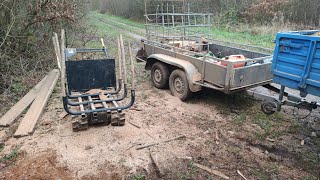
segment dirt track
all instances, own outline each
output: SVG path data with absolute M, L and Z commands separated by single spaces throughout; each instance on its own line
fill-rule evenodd
M 59 88 L 57 88 L 51 99 L 45 112 L 41 119 L 33 136 L 16 139 L 11 137 L 12 130 L 8 129 L 0 130 L 7 135 L 4 149 L 0 155 L 9 154 L 15 146 L 19 147 L 20 154 L 17 158 L 17 162 L 8 166 L 4 164 L 0 177 L 6 179 L 114 179 L 146 177 L 148 179 L 159 179 L 159 173 L 151 161 L 150 154 L 154 158 L 159 169 L 163 174 L 162 179 L 218 179 L 218 177 L 197 168 L 192 164 L 195 162 L 219 171 L 234 179 L 241 179 L 236 170 L 240 170 L 248 179 L 301 179 L 305 177 L 315 177 L 320 176 L 319 172 L 314 171 L 319 167 L 320 158 L 319 145 L 319 138 L 311 137 L 300 124 L 291 131 L 286 130 L 292 127 L 293 119 L 289 116 L 284 118 L 280 115 L 274 116 L 271 125 L 271 132 L 282 133 L 278 135 L 271 134 L 261 137 L 265 131 L 263 124 L 264 118 L 256 108 L 258 104 L 246 96 L 241 94 L 233 101 L 232 97 L 214 91 L 206 90 L 195 95 L 191 101 L 185 103 L 170 95 L 169 90 L 161 90 L 154 88 L 146 77 L 150 73 L 143 70 L 143 65 L 138 65 L 137 70 L 140 81 L 137 90 L 137 101 L 133 109 L 126 111 L 127 117 L 127 124 L 122 127 L 102 126 L 91 127 L 86 131 L 72 132 L 71 123 L 76 117 L 67 116 L 63 118 L 58 116 L 63 112 Z M 172 138 L 183 134 L 187 137 L 140 150 L 135 148 L 148 144 Z M 311 164 L 304 158 L 300 159 L 306 151 L 312 151 L 309 158 L 314 160 Z M 305 144 L 301 146 L 301 140 L 305 140 Z M 260 119 L 262 123 L 257 122 L 256 118 Z M 128 122 L 130 122 L 140 127 L 136 127 Z M 255 117 L 255 112 L 260 116 Z M 319 118 L 316 114 L 314 119 Z

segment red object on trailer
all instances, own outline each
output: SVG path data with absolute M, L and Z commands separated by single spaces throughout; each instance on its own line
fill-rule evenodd
M 237 61 L 241 60 L 245 60 L 246 58 L 245 59 L 244 55 L 230 55 L 229 58 L 227 58 L 224 60 L 236 62 Z M 245 62 L 242 62 L 238 63 L 234 64 L 234 66 L 232 67 L 237 68 L 243 67 L 245 66 Z M 221 62 L 221 65 L 226 66 L 227 66 L 227 63 L 225 62 Z

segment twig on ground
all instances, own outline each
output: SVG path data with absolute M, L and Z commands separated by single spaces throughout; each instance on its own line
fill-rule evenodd
M 163 143 L 165 143 L 175 140 L 187 137 L 184 135 L 183 135 L 173 138 L 167 140 L 161 141 L 154 143 L 146 145 L 136 148 L 138 150 L 139 150 L 150 147 Z
M 238 169 L 237 172 L 244 180 L 248 180 L 247 179 Z
M 131 122 L 132 121 L 128 121 L 129 123 L 130 124 L 140 129 L 141 127 L 140 126 L 136 124 Z
M 129 110 L 140 111 L 144 111 L 142 109 L 134 108 L 130 108 Z
M 126 151 L 138 145 L 142 145 L 142 143 L 133 143 L 133 145 L 126 149 Z
M 229 177 L 225 175 L 221 172 L 216 170 L 211 169 L 205 166 L 195 163 L 193 163 L 193 165 L 199 168 L 211 173 L 220 177 L 229 180 L 227 179 L 231 179 Z

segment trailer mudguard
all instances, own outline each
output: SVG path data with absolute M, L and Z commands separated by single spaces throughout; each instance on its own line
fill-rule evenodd
M 172 57 L 167 55 L 161 54 L 153 54 L 149 56 L 147 60 L 146 67 L 147 70 L 151 69 L 152 64 L 157 60 L 170 65 L 180 68 L 184 70 L 187 76 L 189 84 L 189 87 L 192 92 L 197 92 L 201 90 L 201 86 L 194 83 L 201 80 L 201 75 L 198 71 L 194 65 L 187 61 Z

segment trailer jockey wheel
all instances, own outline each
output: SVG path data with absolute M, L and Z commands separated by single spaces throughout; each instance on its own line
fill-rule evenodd
M 151 76 L 152 82 L 154 85 L 156 87 L 160 89 L 164 89 L 168 87 L 169 72 L 168 67 L 164 64 L 160 62 L 157 62 L 153 64 L 151 68 Z
M 261 109 L 265 114 L 270 115 L 274 114 L 276 112 L 277 108 L 277 106 L 275 102 L 265 102 L 261 104 Z
M 190 88 L 189 90 L 189 85 L 187 77 L 184 71 L 183 71 L 179 69 L 175 69 L 171 74 L 169 80 L 169 84 L 170 90 L 172 94 L 173 95 L 180 98 L 180 100 L 184 101 L 185 100 L 190 97 L 191 93 Z

